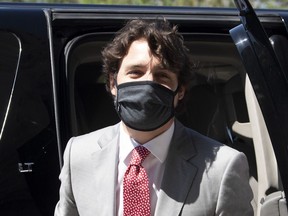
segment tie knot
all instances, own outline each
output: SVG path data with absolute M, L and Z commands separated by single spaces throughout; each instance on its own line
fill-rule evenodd
M 132 153 L 132 157 L 130 163 L 130 165 L 141 165 L 142 163 L 149 154 L 150 152 L 149 150 L 142 146 L 137 146 L 137 147 L 133 149 Z

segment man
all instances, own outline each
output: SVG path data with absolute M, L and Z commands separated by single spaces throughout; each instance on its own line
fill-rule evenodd
M 167 21 L 158 19 L 153 21 L 139 20 L 132 20 L 121 30 L 117 34 L 115 38 L 103 51 L 104 71 L 107 78 L 107 88 L 114 97 L 115 107 L 121 120 L 119 124 L 109 127 L 81 136 L 73 138 L 69 141 L 64 154 L 64 164 L 60 177 L 61 181 L 60 198 L 55 210 L 55 215 L 80 216 L 105 215 L 149 215 L 164 216 L 187 215 L 191 216 L 218 215 L 253 215 L 251 204 L 252 196 L 248 181 L 248 165 L 245 155 L 185 127 L 174 118 L 175 111 L 183 102 L 186 90 L 192 77 L 191 68 L 187 50 L 183 44 L 183 39 L 175 27 L 171 27 Z M 136 165 L 136 156 L 138 161 Z

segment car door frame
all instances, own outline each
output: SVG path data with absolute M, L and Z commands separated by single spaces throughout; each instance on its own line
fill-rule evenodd
M 287 69 L 280 62 L 265 30 L 248 0 L 235 0 L 235 3 L 239 11 L 240 20 L 243 23 L 230 30 L 230 34 L 237 48 L 242 60 L 253 88 L 262 113 L 263 115 L 276 158 L 284 192 L 288 194 L 288 171 L 287 167 L 288 161 L 288 151 L 287 147 L 288 139 L 288 135 L 287 131 L 288 125 L 288 78 Z M 280 16 L 283 22 L 283 27 L 285 26 L 287 31 L 288 15 L 283 13 Z M 273 188 L 270 192 L 268 187 L 265 195 L 267 195 L 277 189 Z

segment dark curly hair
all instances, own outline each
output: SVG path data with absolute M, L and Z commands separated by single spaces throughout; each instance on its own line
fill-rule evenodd
M 151 20 L 137 19 L 128 21 L 126 25 L 121 30 L 117 32 L 113 41 L 107 45 L 102 52 L 103 60 L 103 71 L 106 77 L 106 88 L 110 93 L 110 77 L 117 74 L 123 59 L 126 56 L 130 46 L 134 41 L 143 38 L 147 40 L 150 49 L 152 53 L 161 63 L 164 67 L 177 74 L 178 80 L 178 85 L 181 86 L 187 87 L 194 75 L 189 57 L 188 49 L 184 45 L 184 41 L 182 36 L 178 31 L 177 26 L 171 26 L 169 22 L 165 19 L 157 19 Z

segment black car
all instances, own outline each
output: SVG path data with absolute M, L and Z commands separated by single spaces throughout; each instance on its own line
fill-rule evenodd
M 250 182 L 254 194 L 253 207 L 257 216 L 288 215 L 285 194 L 288 190 L 288 11 L 282 10 L 254 10 L 246 0 L 235 1 L 238 9 L 174 7 L 82 5 L 18 4 L 0 3 L 0 215 L 43 216 L 53 215 L 55 205 L 59 198 L 58 192 L 60 183 L 58 178 L 62 164 L 62 154 L 68 139 L 72 136 L 83 134 L 115 123 L 119 121 L 110 96 L 105 89 L 105 81 L 101 72 L 101 49 L 112 39 L 115 32 L 120 29 L 127 20 L 140 17 L 146 19 L 164 17 L 178 26 L 190 51 L 197 75 L 196 81 L 191 84 L 190 97 L 184 113 L 179 114 L 178 119 L 185 125 L 245 153 L 250 164 Z

